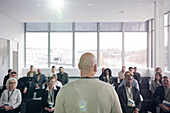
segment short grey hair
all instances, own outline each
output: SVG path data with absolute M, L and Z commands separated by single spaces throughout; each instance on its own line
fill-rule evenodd
M 15 86 L 16 88 L 18 84 L 18 80 L 15 78 L 9 78 L 6 83 L 6 86 L 8 90 L 9 88 L 9 84 L 11 81 L 15 81 L 16 82 L 16 86 Z

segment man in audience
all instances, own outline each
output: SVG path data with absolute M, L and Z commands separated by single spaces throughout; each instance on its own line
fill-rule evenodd
M 125 66 L 122 66 L 122 69 L 118 74 L 120 82 L 121 83 L 123 81 L 126 68 Z
M 133 74 L 134 79 L 136 79 L 137 80 L 139 85 L 140 85 L 141 81 L 141 76 L 139 72 L 137 72 L 137 67 L 134 67 L 134 76 Z
M 55 109 L 54 113 L 101 113 L 122 113 L 121 107 L 119 101 L 117 94 L 111 85 L 103 82 L 99 80 L 94 79 L 94 76 L 97 71 L 97 63 L 96 59 L 94 55 L 90 53 L 86 53 L 81 56 L 78 67 L 79 67 L 81 75 L 81 77 L 79 80 L 72 82 L 61 88 L 58 94 L 56 102 Z
M 56 74 L 57 74 L 55 66 L 52 66 L 52 70 L 49 76 L 50 77 L 51 77 Z
M 18 88 L 21 92 L 22 93 L 26 93 L 27 91 L 27 87 L 20 81 L 22 80 L 18 80 L 17 73 L 18 72 L 13 71 L 10 76 L 10 78 L 16 78 L 18 81 L 17 90 Z
M 8 89 L 6 87 L 6 83 L 9 78 L 11 74 L 11 72 L 14 72 L 12 71 L 14 70 L 10 69 L 9 68 L 8 73 L 4 78 L 3 83 L 3 90 Z
M 30 66 L 30 70 L 31 71 L 27 72 L 27 77 L 33 77 L 36 73 L 34 70 L 34 69 L 33 65 Z
M 133 67 L 129 67 L 129 73 L 130 71 L 133 76 L 134 74 L 134 68 Z
M 164 86 L 161 86 L 157 87 L 157 88 L 153 95 L 153 102 L 157 105 L 155 106 L 159 106 L 161 109 L 161 113 L 170 113 L 170 82 L 170 78 L 166 76 L 164 76 L 162 81 L 162 85 Z M 166 104 L 166 103 L 169 103 L 168 107 Z
M 40 88 L 44 89 L 45 87 L 46 82 L 47 84 L 47 80 L 44 74 L 43 75 L 41 69 L 38 69 L 37 72 L 39 74 L 34 75 L 32 81 L 34 87 L 38 89 L 39 88 Z
M 141 104 L 140 95 L 138 89 L 136 89 L 133 85 L 132 87 L 133 80 L 133 76 L 130 74 L 126 75 L 125 78 L 126 84 L 121 86 L 118 90 L 118 94 L 120 101 L 123 112 L 124 113 L 139 113 L 139 111 L 141 108 Z
M 140 92 L 139 87 L 137 80 L 133 79 L 132 86 L 133 86 L 138 89 L 138 92 L 139 90 Z M 124 85 L 126 84 L 126 80 L 123 80 L 119 86 L 117 87 L 119 88 Z M 130 71 L 126 71 L 124 76 L 126 77 L 126 75 L 132 75 L 133 76 L 131 72 Z
M 63 67 L 59 67 L 59 73 L 57 74 L 58 82 L 59 80 L 62 84 L 63 85 L 67 84 L 69 80 L 68 78 L 68 74 L 64 72 L 64 68 Z

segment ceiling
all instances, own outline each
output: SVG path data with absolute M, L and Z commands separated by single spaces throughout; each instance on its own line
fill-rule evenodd
M 60 11 L 53 9 L 52 8 L 49 3 L 49 0 L 0 0 L 0 13 L 20 22 L 138 22 L 145 21 L 154 17 L 154 1 L 157 1 L 155 0 L 63 0 L 64 4 L 61 10 Z M 170 0 L 165 0 L 164 4 L 165 4 L 164 12 L 170 11 Z

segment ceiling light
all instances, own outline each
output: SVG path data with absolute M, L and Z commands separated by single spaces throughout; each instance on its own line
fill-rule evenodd
M 41 5 L 42 4 L 37 4 L 37 7 L 40 7 Z
M 50 3 L 53 9 L 60 10 L 63 6 L 63 0 L 50 0 Z
M 88 3 L 90 4 L 86 4 L 90 7 L 92 4 Z

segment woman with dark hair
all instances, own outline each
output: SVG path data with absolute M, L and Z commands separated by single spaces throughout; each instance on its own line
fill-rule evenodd
M 58 92 L 60 88 L 60 87 L 55 86 L 56 81 L 54 77 L 50 77 L 48 80 L 47 85 L 47 87 L 44 93 L 43 94 L 42 98 L 43 104 L 43 113 L 53 113 L 54 112 L 55 100 Z
M 104 72 L 103 76 L 101 80 L 108 83 L 113 84 L 113 80 L 111 79 L 113 79 L 111 71 L 109 68 L 106 68 L 104 71 Z
M 155 79 L 152 81 L 151 86 L 151 90 L 152 94 L 155 92 L 156 88 L 162 85 L 162 74 L 159 72 L 158 71 L 155 75 Z
M 155 72 L 155 74 L 158 72 L 162 74 L 162 69 L 160 67 L 156 67 Z M 156 76 L 151 76 L 151 80 L 154 81 L 155 77 Z

